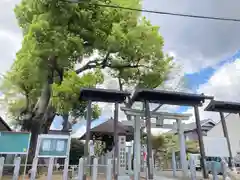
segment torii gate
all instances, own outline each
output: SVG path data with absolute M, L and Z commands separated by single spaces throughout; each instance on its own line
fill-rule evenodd
M 182 167 L 182 171 L 185 178 L 186 177 L 188 169 L 186 158 L 186 149 L 183 125 L 182 121 L 190 120 L 188 119 L 193 115 L 189 114 L 172 113 L 164 112 L 150 112 L 150 117 L 152 118 L 156 118 L 156 123 L 151 123 L 151 128 L 155 128 L 176 129 L 179 135 L 180 149 L 180 159 Z M 141 124 L 144 124 L 144 120 L 141 120 L 141 117 L 144 117 L 145 113 L 144 111 L 140 110 L 122 107 L 121 106 L 121 110 L 125 112 L 125 114 L 129 116 L 134 117 L 134 120 L 128 121 L 122 121 L 123 124 L 127 126 L 133 126 L 134 128 L 134 149 L 135 153 L 134 162 L 134 180 L 139 180 L 140 172 L 140 168 L 139 164 L 141 164 L 141 151 L 140 153 L 141 145 L 140 132 Z M 173 124 L 164 124 L 164 120 L 166 120 L 167 119 L 175 120 L 177 121 Z
M 207 99 L 212 99 L 214 98 L 210 96 L 206 96 L 203 94 L 190 94 L 188 93 L 159 90 L 141 89 L 137 89 L 132 96 L 132 97 L 129 102 L 130 107 L 132 106 L 134 102 L 142 102 L 144 106 L 146 122 L 147 140 L 147 160 L 148 174 L 148 178 L 149 180 L 153 180 L 152 154 L 151 131 L 151 119 L 150 112 L 149 103 L 174 105 L 195 107 L 194 108 L 195 118 L 196 122 L 199 141 L 200 151 L 201 157 L 201 163 L 203 171 L 203 177 L 208 179 L 208 175 L 207 170 L 205 164 L 205 153 L 202 135 L 201 127 L 200 122 L 199 111 L 198 107 L 203 105 L 204 101 Z

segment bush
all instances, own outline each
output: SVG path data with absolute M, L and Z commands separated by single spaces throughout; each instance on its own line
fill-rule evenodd
M 70 156 L 69 160 L 69 164 L 74 165 L 78 165 L 79 161 L 79 160 L 84 154 L 84 145 L 81 141 L 76 139 L 72 139 L 71 141 Z

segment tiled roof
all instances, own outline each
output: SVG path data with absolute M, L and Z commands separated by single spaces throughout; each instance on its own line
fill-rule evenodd
M 196 123 L 195 122 L 191 122 L 193 123 L 185 124 L 184 128 L 184 132 L 189 131 L 196 129 Z M 201 126 L 202 126 L 207 123 L 210 122 L 214 124 L 217 124 L 215 122 L 210 119 L 206 119 L 201 121 Z M 171 133 L 176 133 L 176 130 L 170 130 L 172 131 L 168 131 Z
M 114 133 L 113 128 L 113 119 L 111 118 L 98 118 L 100 119 L 93 120 L 91 124 L 91 132 L 96 132 L 108 134 L 112 134 Z M 76 131 L 72 133 L 72 137 L 75 138 L 85 138 L 84 136 L 86 132 L 86 122 L 85 122 L 79 126 L 76 130 L 73 131 Z M 133 135 L 134 130 L 133 127 L 126 126 L 124 125 L 119 121 L 118 124 L 118 132 L 120 133 Z

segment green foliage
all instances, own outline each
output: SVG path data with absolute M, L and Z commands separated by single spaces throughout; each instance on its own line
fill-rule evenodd
M 153 142 L 153 146 L 156 146 L 158 147 L 157 143 L 160 143 L 161 150 L 165 152 L 167 154 L 164 154 L 170 157 L 173 149 L 175 152 L 179 152 L 180 150 L 180 146 L 178 138 L 178 136 L 171 133 L 164 133 L 164 134 L 157 136 L 156 136 L 154 141 Z M 198 153 L 199 151 L 199 145 L 198 141 L 186 141 L 186 151 L 189 152 L 194 153 Z M 159 141 L 162 139 L 165 141 L 163 142 Z M 159 140 L 155 141 L 157 140 L 155 139 L 161 139 Z M 155 142 L 155 145 L 154 144 Z
M 116 32 L 113 34 L 120 34 L 122 38 L 120 41 L 123 42 L 121 47 L 117 48 L 120 53 L 120 57 L 114 63 L 121 67 L 127 64 L 133 64 L 129 67 L 139 67 L 137 68 L 115 68 L 119 71 L 119 75 L 124 83 L 128 85 L 133 85 L 137 83 L 138 87 L 155 88 L 159 86 L 166 78 L 166 72 L 168 72 L 170 65 L 171 58 L 167 58 L 163 55 L 162 51 L 163 41 L 161 37 L 158 33 L 159 29 L 160 28 L 151 26 L 149 22 L 144 18 L 139 21 L 138 26 L 131 27 L 127 34 L 125 33 L 124 28 L 119 25 L 116 28 Z
M 119 88 L 131 86 L 151 88 L 155 88 L 162 84 L 167 77 L 169 69 L 172 67 L 172 58 L 163 54 L 162 50 L 164 42 L 162 38 L 159 34 L 159 27 L 153 26 L 142 16 L 140 12 L 134 12 L 121 9 L 108 8 L 95 5 L 93 3 L 107 3 L 135 8 L 141 8 L 141 0 L 112 0 L 108 1 L 102 0 L 91 0 L 77 4 L 62 0 L 23 0 L 15 7 L 15 12 L 19 25 L 22 29 L 24 37 L 22 43 L 22 47 L 16 55 L 16 59 L 11 69 L 6 75 L 3 87 L 10 110 L 13 116 L 17 117 L 23 112 L 22 109 L 33 112 L 44 85 L 47 81 L 51 86 L 52 91 L 50 103 L 58 112 L 62 113 L 71 112 L 73 116 L 84 116 L 87 103 L 78 101 L 78 96 L 79 90 L 83 87 L 93 87 L 104 82 L 102 70 L 106 69 L 113 78 L 120 78 Z M 99 107 L 95 105 L 93 114 L 96 118 L 100 113 Z M 75 65 L 81 66 L 75 71 Z M 92 55 L 97 52 L 97 56 Z M 15 103 L 11 103 L 13 98 Z
M 197 141 L 192 141 L 194 140 L 190 141 L 186 141 L 187 152 L 194 153 L 199 153 L 199 142 Z
M 73 71 L 69 71 L 65 73 L 64 78 L 61 84 L 53 84 L 53 93 L 52 104 L 56 107 L 57 111 L 61 113 L 65 113 L 70 111 L 74 111 L 72 115 L 77 115 L 76 109 L 77 110 L 81 109 L 80 112 L 83 112 L 86 106 L 86 101 L 84 104 L 84 102 L 80 104 L 79 101 L 79 93 L 81 88 L 84 87 L 94 87 L 97 83 L 102 83 L 103 79 L 103 77 L 101 71 L 97 70 L 95 72 L 91 72 L 84 74 L 80 77 Z M 95 106 L 94 105 L 93 111 L 94 113 L 94 110 L 100 110 Z M 79 106 L 82 105 L 82 107 Z
M 159 150 L 165 146 L 165 141 L 164 136 L 160 135 L 156 136 L 152 136 L 152 148 L 155 150 Z
M 178 136 L 171 133 L 165 133 L 156 136 L 152 136 L 152 147 L 155 151 L 155 153 L 154 155 L 156 159 L 161 159 L 160 161 L 164 159 L 167 160 L 171 159 L 172 154 L 172 150 L 174 150 L 175 151 L 177 156 L 181 156 L 179 155 L 178 155 L 180 150 L 180 146 L 178 138 Z M 186 141 L 186 148 L 187 152 L 194 153 L 199 153 L 199 145 L 198 141 Z M 144 134 L 144 138 L 146 135 L 147 134 Z
M 104 154 L 104 151 L 105 145 L 102 141 L 96 140 L 94 142 L 94 152 L 96 157 L 99 157 Z
M 155 156 L 158 158 L 170 158 L 172 154 L 172 150 L 176 150 L 174 151 L 177 152 L 179 151 L 179 146 L 178 137 L 175 135 L 171 133 L 165 133 L 157 136 L 156 135 L 154 139 L 153 137 L 153 147 L 156 151 Z
M 170 133 L 166 133 L 164 134 L 165 142 L 168 146 L 168 149 L 171 151 L 172 148 L 176 150 L 178 149 L 179 143 L 178 136 L 174 134 Z

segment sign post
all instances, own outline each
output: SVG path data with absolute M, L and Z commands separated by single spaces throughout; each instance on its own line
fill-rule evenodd
M 228 148 L 227 141 L 225 137 L 212 137 L 204 136 L 203 138 L 204 146 L 206 154 L 206 156 L 213 157 L 229 157 L 230 155 Z
M 54 158 L 65 158 L 64 169 L 63 176 L 63 180 L 67 180 L 68 176 L 67 177 L 68 170 L 68 166 L 70 147 L 71 139 L 70 135 L 52 134 L 42 134 L 38 136 L 38 140 L 36 150 L 35 157 L 42 158 L 50 158 L 49 167 L 52 169 L 49 169 L 49 172 L 52 172 L 52 170 L 54 162 Z M 48 174 L 49 178 L 51 175 L 52 174 Z
M 27 132 L 0 132 L 0 145 L 1 143 L 0 150 L 0 154 L 4 154 L 11 155 L 15 154 L 16 155 L 26 155 L 24 170 L 23 177 L 23 180 L 26 173 L 27 162 L 28 160 L 28 155 L 30 144 L 31 134 Z M 1 166 L 0 168 L 1 170 Z
M 0 150 L 0 154 L 24 154 L 24 155 L 28 154 L 28 150 L 29 150 L 31 134 L 30 133 L 20 132 L 0 132 L 0 145 L 1 143 Z
M 50 157 L 59 158 L 65 158 L 69 157 L 70 145 L 71 140 L 69 135 L 48 134 L 47 134 L 42 134 L 38 136 L 38 140 L 36 152 L 36 157 L 45 158 L 52 158 Z

